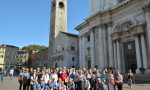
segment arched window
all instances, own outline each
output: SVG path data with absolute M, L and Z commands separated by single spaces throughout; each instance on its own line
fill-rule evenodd
M 64 3 L 63 2 L 59 2 L 59 8 L 64 8 Z

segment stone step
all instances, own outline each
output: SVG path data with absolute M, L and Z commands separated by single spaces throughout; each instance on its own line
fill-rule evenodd
M 134 74 L 134 77 L 135 83 L 139 83 L 137 84 L 142 83 L 150 83 L 150 75 L 148 74 Z M 127 82 L 127 74 L 125 74 L 123 75 L 124 79 L 124 82 L 128 83 Z

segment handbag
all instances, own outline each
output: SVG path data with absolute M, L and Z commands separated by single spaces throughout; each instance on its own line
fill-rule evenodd
M 120 82 L 116 85 L 123 85 L 123 82 Z

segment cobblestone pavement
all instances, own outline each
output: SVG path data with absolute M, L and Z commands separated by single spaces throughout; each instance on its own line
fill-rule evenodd
M 3 82 L 1 83 L 0 81 L 0 90 L 18 90 L 18 85 L 19 85 L 17 81 L 17 77 L 16 77 L 11 80 L 10 81 L 9 77 L 5 77 Z M 123 87 L 125 88 L 123 90 L 150 90 L 150 84 L 137 84 L 133 85 L 132 89 L 130 89 L 128 85 L 126 84 L 125 83 Z
M 0 82 L 0 90 L 19 90 L 18 87 L 19 83 L 17 81 L 17 77 L 14 77 L 11 81 L 9 77 L 4 77 L 4 81 L 2 82 Z

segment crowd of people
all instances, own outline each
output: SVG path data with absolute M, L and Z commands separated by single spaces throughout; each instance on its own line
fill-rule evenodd
M 22 68 L 19 75 L 18 79 L 19 85 L 19 90 L 123 90 L 123 76 L 121 75 L 119 71 L 114 71 L 105 69 L 101 71 L 95 68 L 93 69 L 85 69 L 87 68 L 77 69 L 74 68 L 68 69 L 64 67 L 62 68 L 55 68 L 57 69 L 45 68 L 41 69 L 39 68 L 35 69 L 31 68 Z M 129 75 L 132 80 L 132 72 L 130 72 Z M 133 83 L 130 83 L 130 87 L 131 85 Z
M 31 68 L 22 68 L 18 76 L 19 88 L 19 90 L 123 90 L 123 77 L 120 73 L 119 71 L 107 70 L 108 69 L 100 70 L 95 68 L 93 69 L 88 69 L 84 68 L 80 69 L 76 69 L 74 68 L 68 69 L 65 67 L 61 68 L 58 68 L 54 69 L 48 68 L 44 68 L 40 69 L 40 68 L 35 69 Z M 128 85 L 132 88 L 132 84 L 134 80 L 132 71 L 130 69 L 127 77 L 128 81 Z M 12 80 L 14 72 L 13 68 L 12 67 L 9 71 L 9 76 L 11 80 Z M 4 72 L 0 67 L 0 77 L 1 83 L 3 80 Z

